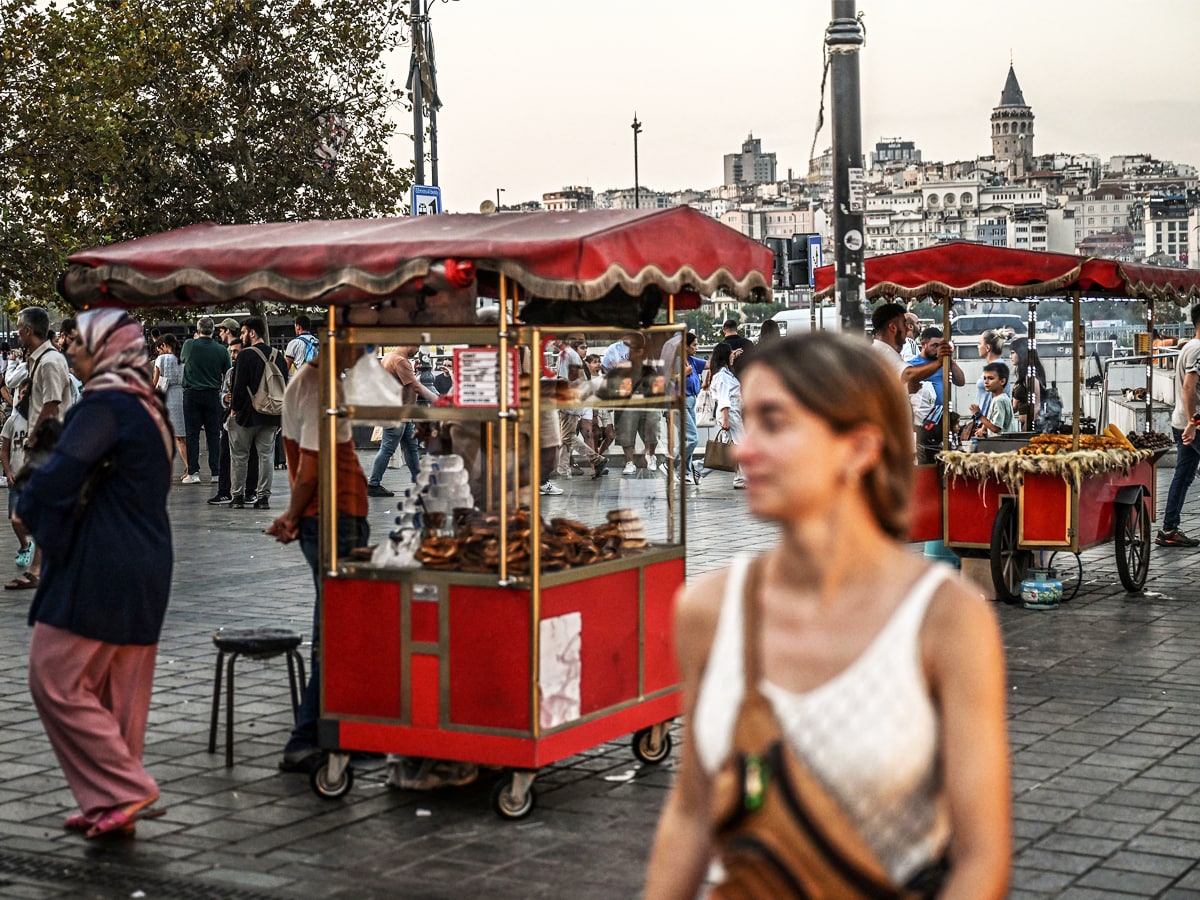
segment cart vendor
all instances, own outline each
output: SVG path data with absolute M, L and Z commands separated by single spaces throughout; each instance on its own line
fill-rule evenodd
M 318 356 L 299 369 L 286 388 L 282 417 L 282 432 L 292 493 L 288 507 L 265 531 L 283 544 L 299 539 L 301 550 L 312 570 L 316 597 L 314 609 L 310 674 L 294 729 L 279 764 L 280 771 L 310 773 L 322 763 L 324 754 L 317 745 L 317 723 L 320 713 L 320 648 L 321 590 L 318 505 L 320 427 L 323 421 L 320 380 L 324 356 Z M 337 555 L 344 557 L 354 548 L 366 545 L 368 537 L 366 480 L 354 449 L 349 419 L 337 419 Z M 333 356 L 333 363 L 343 368 L 350 362 L 351 349 L 340 345 Z M 338 404 L 343 402 L 340 381 Z
M 875 309 L 872 315 L 874 338 L 871 346 L 889 368 L 895 371 L 912 395 L 920 390 L 919 382 L 940 371 L 943 359 L 953 355 L 953 345 L 947 341 L 940 343 L 934 359 L 918 365 L 905 361 L 901 354 L 907 332 L 907 323 L 904 306 L 894 302 L 885 302 Z
M 943 331 L 935 326 L 929 326 L 920 333 L 920 352 L 907 359 L 907 365 L 915 369 L 926 367 L 931 363 L 937 364 L 935 370 L 919 380 L 933 385 L 936 405 L 940 406 L 944 404 L 941 361 L 944 356 L 950 356 L 950 371 L 952 383 L 956 386 L 965 386 L 965 375 L 952 355 L 953 347 L 948 355 L 939 353 L 943 344 Z

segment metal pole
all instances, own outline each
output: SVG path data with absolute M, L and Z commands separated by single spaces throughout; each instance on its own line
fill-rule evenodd
M 420 5 L 420 0 L 411 0 L 411 20 L 413 75 L 412 93 L 413 113 L 414 183 L 421 185 L 425 184 L 423 135 L 424 128 L 423 103 L 421 76 L 421 28 L 422 19 Z
M 633 131 L 634 153 L 635 193 L 635 209 L 640 208 L 640 189 L 638 171 L 638 136 L 641 132 L 641 124 L 638 120 L 635 112 L 634 118 L 631 127 Z
M 862 156 L 859 63 L 859 51 L 864 42 L 864 33 L 856 17 L 856 0 L 832 0 L 832 20 L 826 32 L 826 45 L 831 57 L 831 110 L 833 121 L 833 213 L 835 265 L 835 288 L 844 329 L 860 333 L 865 331 L 864 311 L 861 293 L 864 274 L 864 190 Z
M 437 117 L 438 99 L 436 95 L 436 83 L 435 62 L 431 55 L 429 64 L 435 95 L 430 98 L 429 122 L 430 136 L 430 157 L 431 183 L 434 187 L 439 185 L 437 138 Z M 424 33 L 425 37 L 423 46 L 426 52 L 431 52 L 432 42 L 431 26 L 429 14 L 429 7 L 431 0 L 426 0 L 424 14 Z

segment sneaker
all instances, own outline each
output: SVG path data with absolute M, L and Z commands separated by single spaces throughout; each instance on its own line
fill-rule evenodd
M 34 541 L 31 539 L 28 546 L 18 552 L 15 559 L 17 566 L 21 568 L 27 568 L 31 563 L 34 552 Z
M 367 495 L 373 497 L 393 497 L 395 493 L 382 487 L 382 485 L 368 483 L 367 488 Z
M 570 476 L 580 476 L 584 474 L 582 468 L 578 465 L 572 464 L 570 468 Z
M 222 505 L 230 502 L 232 498 L 231 495 L 218 493 L 218 494 L 208 499 L 207 502 L 210 505 Z
M 210 476 L 209 483 L 214 484 L 218 484 L 220 479 L 218 475 L 215 474 Z
M 292 751 L 286 751 L 278 764 L 279 771 L 287 773 L 297 773 L 310 775 L 325 762 L 325 752 L 316 747 L 302 750 Z
M 623 469 L 622 474 L 626 476 L 631 475 L 637 475 L 637 465 L 631 460 L 626 462 Z
M 744 478 L 735 478 L 733 484 L 733 488 L 739 490 L 745 489 L 746 483 Z
M 1200 540 L 1189 537 L 1177 528 L 1170 531 L 1159 531 L 1155 539 L 1155 543 L 1159 546 L 1164 547 L 1193 547 L 1200 546 Z
M 268 496 L 261 496 L 256 498 L 253 504 L 254 509 L 266 510 L 270 509 Z
M 545 495 L 560 495 L 564 493 L 563 489 L 559 487 L 552 481 L 548 481 L 540 486 L 540 494 Z
M 181 484 L 197 484 L 202 483 L 199 474 L 185 474 L 181 480 Z
M 592 478 L 595 479 L 602 477 L 607 473 L 608 466 L 607 461 L 603 458 L 599 458 L 594 464 Z
M 230 509 L 245 509 L 245 498 L 241 495 L 232 495 L 230 503 Z

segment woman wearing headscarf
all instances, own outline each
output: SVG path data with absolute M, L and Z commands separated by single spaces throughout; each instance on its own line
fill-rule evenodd
M 143 767 L 142 756 L 157 646 L 168 600 L 173 558 L 167 503 L 173 438 L 163 405 L 149 378 L 142 327 L 124 312 L 109 309 L 84 312 L 78 319 L 78 336 L 66 350 L 84 387 L 81 399 L 68 411 L 61 436 L 47 461 L 32 474 L 15 510 L 44 552 L 43 573 L 28 616 L 32 629 L 28 683 L 41 720 L 79 808 L 64 825 L 93 837 L 115 832 L 132 833 L 136 819 L 157 815 L 158 785 Z

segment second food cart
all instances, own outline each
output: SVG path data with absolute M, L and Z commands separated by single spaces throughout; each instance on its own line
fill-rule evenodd
M 918 466 L 911 541 L 942 540 L 950 548 L 964 553 L 987 552 L 997 598 L 1009 601 L 1018 599 L 1035 551 L 1078 553 L 1086 548 L 1114 541 L 1118 572 L 1126 589 L 1139 591 L 1146 581 L 1150 557 L 1150 523 L 1155 517 L 1156 463 L 1163 449 L 1134 435 L 1135 445 L 1118 436 L 1093 436 L 1081 434 L 1081 384 L 1085 350 L 1083 310 L 1089 299 L 1144 300 L 1147 334 L 1153 331 L 1155 300 L 1185 304 L 1200 297 L 1200 272 L 1124 263 L 1118 261 L 953 242 L 944 245 L 866 260 L 866 291 L 868 299 L 934 299 L 943 303 L 943 334 L 950 334 L 950 301 L 962 298 L 1026 300 L 1029 347 L 1037 349 L 1037 302 L 1047 299 L 1070 300 L 1072 311 L 1072 349 L 1071 426 L 1061 440 L 1027 434 L 979 442 L 982 454 L 952 450 L 947 429 L 937 464 Z M 817 299 L 832 294 L 833 266 L 817 270 Z M 1146 430 L 1150 430 L 1151 362 L 1147 355 Z M 948 364 L 944 367 L 944 396 L 949 397 Z

